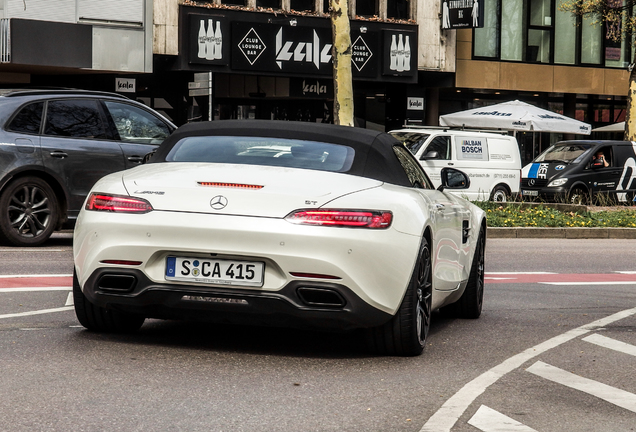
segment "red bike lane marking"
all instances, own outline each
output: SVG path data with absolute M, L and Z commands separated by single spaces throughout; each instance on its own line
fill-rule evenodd
M 0 278 L 0 291 L 4 288 L 14 288 L 37 287 L 60 287 L 65 286 L 72 287 L 72 276 L 54 276 L 21 277 Z
M 490 274 L 485 272 L 485 282 L 489 284 L 492 283 L 583 283 L 623 282 L 636 284 L 636 274 L 609 273 L 605 274 L 560 274 L 556 273 L 552 274 L 544 274 L 502 273 Z

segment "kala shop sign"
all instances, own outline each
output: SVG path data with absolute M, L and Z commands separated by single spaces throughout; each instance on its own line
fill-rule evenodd
M 189 55 L 187 61 L 189 65 L 207 66 L 211 71 L 226 72 L 238 71 L 293 76 L 331 77 L 333 73 L 332 42 L 332 32 L 329 20 L 307 19 L 297 18 L 297 26 L 289 25 L 287 19 L 276 22 L 253 21 L 249 18 L 261 19 L 268 14 L 240 14 L 228 12 L 228 16 L 189 14 Z M 351 25 L 352 58 L 352 73 L 354 78 L 373 80 L 394 80 L 405 82 L 415 82 L 417 78 L 417 26 L 397 25 L 353 21 Z
M 332 73 L 332 59 L 331 28 L 312 28 L 250 23 L 234 22 L 232 26 L 232 38 L 239 42 L 232 46 L 232 69 L 269 72 L 282 72 L 327 75 Z

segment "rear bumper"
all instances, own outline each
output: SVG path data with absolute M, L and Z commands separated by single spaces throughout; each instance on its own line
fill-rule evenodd
M 96 269 L 84 284 L 83 293 L 91 303 L 103 307 L 142 315 L 149 318 L 172 319 L 185 319 L 225 323 L 347 330 L 378 326 L 388 321 L 392 316 L 369 305 L 344 285 L 336 283 L 294 280 L 275 292 L 267 292 L 260 290 L 239 290 L 215 286 L 207 286 L 153 282 L 140 270 L 111 267 Z

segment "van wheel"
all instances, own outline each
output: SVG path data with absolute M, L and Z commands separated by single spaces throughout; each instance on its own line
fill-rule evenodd
M 501 185 L 497 185 L 492 191 L 491 195 L 490 200 L 494 202 L 507 202 L 510 194 L 509 194 L 508 190 L 505 186 Z
M 581 188 L 576 188 L 571 191 L 569 196 L 569 200 L 571 204 L 582 205 L 587 205 L 587 204 L 589 200 L 588 193 L 584 190 Z

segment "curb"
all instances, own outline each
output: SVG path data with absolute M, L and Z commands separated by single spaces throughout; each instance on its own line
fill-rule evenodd
M 636 239 L 636 229 L 632 228 L 579 228 L 575 227 L 571 228 L 545 228 L 523 227 L 508 227 L 496 228 L 488 227 L 487 232 L 487 238 L 552 238 L 575 239 Z

